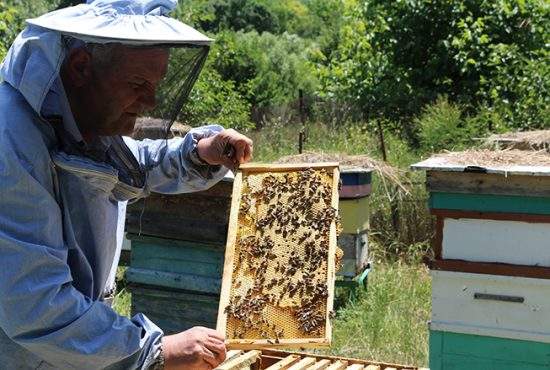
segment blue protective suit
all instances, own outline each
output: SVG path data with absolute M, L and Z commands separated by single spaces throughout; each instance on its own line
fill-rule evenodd
M 222 167 L 201 167 L 190 160 L 189 154 L 198 139 L 221 130 L 220 126 L 209 126 L 193 130 L 185 137 L 170 140 L 167 147 L 160 141 L 123 139 L 146 172 L 146 182 L 144 188 L 136 189 L 120 186 L 120 169 L 115 166 L 65 152 L 61 148 L 57 125 L 63 125 L 63 132 L 78 136 L 78 130 L 70 124 L 73 119 L 59 79 L 59 69 L 65 53 L 61 35 L 30 25 L 15 41 L 1 69 L 0 100 L 0 368 L 42 369 L 46 368 L 146 368 L 158 352 L 162 331 L 143 315 L 139 314 L 130 319 L 119 315 L 103 302 L 102 298 L 119 252 L 126 202 L 118 200 L 114 190 L 132 197 L 145 195 L 150 191 L 165 193 L 189 192 L 208 188 L 224 176 L 226 169 Z M 62 122 L 53 123 L 45 118 L 44 113 L 60 115 Z

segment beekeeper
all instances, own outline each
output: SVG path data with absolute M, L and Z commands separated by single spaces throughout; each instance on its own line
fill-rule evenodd
M 252 153 L 252 141 L 237 132 L 214 125 L 194 129 L 182 139 L 136 141 L 122 136 L 132 132 L 137 116 L 148 114 L 163 119 L 167 129 L 178 116 L 208 53 L 209 38 L 167 15 L 177 4 L 177 0 L 98 0 L 59 10 L 29 21 L 10 49 L 0 70 L 3 81 L 0 85 L 0 368 L 13 369 L 177 368 L 198 370 L 215 368 L 225 357 L 223 338 L 214 330 L 198 327 L 169 337 L 144 315 L 139 314 L 130 319 L 120 316 L 107 305 L 104 298 L 113 292 L 127 201 L 147 196 L 149 192 L 176 193 L 200 190 L 210 187 L 223 177 L 229 167 L 248 161 Z

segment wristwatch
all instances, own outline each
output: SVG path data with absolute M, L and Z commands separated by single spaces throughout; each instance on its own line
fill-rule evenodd
M 191 150 L 190 155 L 190 160 L 195 164 L 201 166 L 205 166 L 210 165 L 200 157 L 198 153 L 198 139 L 194 145 L 194 148 Z
M 164 370 L 165 366 L 165 361 L 162 344 L 158 350 L 159 352 L 157 356 L 150 365 L 149 364 L 148 370 Z

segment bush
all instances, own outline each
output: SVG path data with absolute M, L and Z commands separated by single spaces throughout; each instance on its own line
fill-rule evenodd
M 296 99 L 298 95 L 298 90 L 302 89 L 307 95 L 312 93 L 316 82 L 310 71 L 311 66 L 308 62 L 309 43 L 297 36 L 288 34 L 276 35 L 265 32 L 261 34 L 254 32 L 223 32 L 219 34 L 211 52 L 212 58 L 212 66 L 220 75 L 226 81 L 230 80 L 234 82 L 236 90 L 253 106 L 265 106 L 285 104 Z
M 12 6 L 8 6 L 5 2 L 0 2 L 0 59 L 3 60 L 13 41 L 17 35 L 23 27 L 23 18 L 21 14 L 16 7 Z
M 446 95 L 451 102 L 459 104 L 470 115 L 480 107 L 490 107 L 503 118 L 508 127 L 522 129 L 548 127 L 549 86 L 550 80 L 547 45 L 550 32 L 549 7 L 544 0 L 511 1 L 474 1 L 464 0 L 445 2 L 426 0 L 396 1 L 374 0 L 368 2 L 350 1 L 346 13 L 350 20 L 341 29 L 341 42 L 330 63 L 319 68 L 322 89 L 321 93 L 343 101 L 352 101 L 361 109 L 362 119 L 381 116 L 400 123 L 406 122 L 421 112 L 425 105 L 435 101 L 439 95 Z M 408 137 L 415 130 L 408 130 Z
M 244 131 L 253 127 L 249 118 L 250 112 L 250 104 L 235 90 L 233 82 L 223 80 L 217 72 L 211 68 L 207 68 L 202 72 L 191 93 L 188 102 L 181 113 L 182 121 L 193 126 L 198 126 L 207 123 L 217 123 L 227 128 L 232 128 Z
M 261 1 L 249 0 L 210 0 L 200 4 L 195 21 L 199 28 L 207 32 L 217 33 L 224 30 L 241 31 L 256 31 L 260 33 L 264 32 L 279 33 L 280 29 L 279 20 L 269 7 Z
M 420 131 L 419 135 L 422 150 L 427 153 L 434 152 L 438 152 L 444 149 L 451 150 L 460 149 L 468 144 L 470 139 L 469 127 L 466 127 L 462 118 L 462 110 L 456 105 L 449 103 L 446 98 L 440 98 L 435 104 L 427 106 L 422 113 L 415 121 Z

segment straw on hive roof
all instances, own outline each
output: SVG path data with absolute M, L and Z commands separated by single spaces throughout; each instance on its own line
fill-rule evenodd
M 512 132 L 501 134 L 496 134 L 492 135 L 485 140 L 485 145 L 499 149 L 508 149 L 531 150 L 541 150 L 545 149 L 550 151 L 550 130 L 535 130 L 537 131 L 516 132 Z
M 385 180 L 397 186 L 406 192 L 409 192 L 401 180 L 401 178 L 404 172 L 382 161 L 370 158 L 366 155 L 347 155 L 339 153 L 328 153 L 306 152 L 302 154 L 285 156 L 279 159 L 276 163 L 308 163 L 331 162 L 339 162 L 340 166 L 344 168 L 349 167 L 360 167 L 374 170 L 384 182 Z
M 491 150 L 483 149 L 481 150 L 470 150 L 459 152 L 447 152 L 435 155 L 436 158 L 442 159 L 444 163 L 451 165 L 461 165 L 485 167 L 500 168 L 505 168 L 513 166 L 550 166 L 550 155 L 543 151 L 526 151 L 513 149 L 499 150 Z

